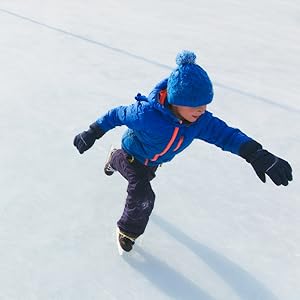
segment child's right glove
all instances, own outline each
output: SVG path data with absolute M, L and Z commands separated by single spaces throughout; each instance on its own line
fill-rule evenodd
M 243 144 L 242 143 L 239 153 L 240 156 L 244 158 L 247 162 L 251 164 L 260 180 L 265 183 L 266 179 L 265 175 L 266 173 L 277 186 L 281 185 L 288 186 L 288 181 L 292 181 L 292 168 L 288 162 L 274 155 L 266 150 L 264 150 L 260 144 L 253 140 L 250 141 Z
M 80 153 L 81 154 L 85 152 L 87 150 L 92 147 L 95 142 L 95 140 L 101 138 L 105 133 L 105 132 L 101 130 L 101 129 L 96 122 L 92 124 L 91 123 L 89 130 L 83 132 L 75 136 L 73 143 Z

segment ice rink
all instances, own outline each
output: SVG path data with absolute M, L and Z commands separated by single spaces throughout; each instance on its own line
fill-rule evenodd
M 0 171 L 0 300 L 164 300 L 169 299 L 198 300 L 300 300 L 300 187 L 298 179 L 300 168 L 300 2 L 272 0 L 237 1 L 233 0 L 141 1 L 51 0 L 0 0 Z M 265 185 L 257 178 L 251 166 L 242 159 L 203 142 L 197 141 L 170 163 L 162 166 L 152 184 L 156 197 L 155 208 L 147 229 L 130 255 L 119 256 L 115 241 L 115 225 L 122 212 L 126 195 L 126 182 L 118 173 L 108 178 L 103 172 L 103 165 L 111 144 L 119 146 L 124 127 L 117 128 L 109 132 L 88 151 L 81 156 L 72 144 L 75 135 L 84 130 L 110 108 L 132 103 L 137 92 L 148 94 L 157 82 L 168 76 L 175 65 L 175 56 L 184 48 L 197 53 L 197 62 L 207 70 L 214 85 L 215 97 L 208 109 L 233 127 L 237 127 L 264 145 L 266 149 L 289 161 L 293 168 L 294 181 L 286 187 L 277 187 L 269 179 Z

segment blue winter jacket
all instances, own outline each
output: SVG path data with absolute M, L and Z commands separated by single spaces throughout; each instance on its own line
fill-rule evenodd
M 215 145 L 226 151 L 239 154 L 240 145 L 252 139 L 238 129 L 230 127 L 222 120 L 213 116 L 211 112 L 206 111 L 199 119 L 192 123 L 186 123 L 176 117 L 169 108 L 165 98 L 168 78 L 156 85 L 148 97 L 138 94 L 136 98 L 136 102 L 127 106 L 120 106 L 110 110 L 96 121 L 102 131 L 106 132 L 117 126 L 126 125 L 128 128 L 124 134 L 122 140 L 122 148 L 140 162 L 146 165 L 153 166 L 170 161 L 178 154 L 191 144 L 194 139 L 199 139 Z

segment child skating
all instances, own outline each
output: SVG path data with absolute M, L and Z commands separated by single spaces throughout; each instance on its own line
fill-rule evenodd
M 118 242 L 124 251 L 130 251 L 134 244 L 135 239 L 144 233 L 154 205 L 155 196 L 150 183 L 155 176 L 158 166 L 169 161 L 191 144 L 194 139 L 203 140 L 241 157 L 251 164 L 261 181 L 266 182 L 266 173 L 276 185 L 287 185 L 292 179 L 292 169 L 288 162 L 263 149 L 262 145 L 236 128 L 231 127 L 207 110 L 207 105 L 213 100 L 213 89 L 212 84 L 207 74 L 195 61 L 196 57 L 194 53 L 189 51 L 183 51 L 176 56 L 177 67 L 168 78 L 158 83 L 148 97 L 138 94 L 134 103 L 127 106 L 121 106 L 111 109 L 94 123 L 90 125 L 88 130 L 77 135 L 74 139 L 74 144 L 81 154 L 90 148 L 96 140 L 100 138 L 107 132 L 117 126 L 127 125 L 127 129 L 123 136 L 121 149 L 114 149 L 110 152 L 108 160 L 104 167 L 104 172 L 110 176 L 117 170 L 128 182 L 126 203 L 123 213 L 117 224 L 119 231 Z

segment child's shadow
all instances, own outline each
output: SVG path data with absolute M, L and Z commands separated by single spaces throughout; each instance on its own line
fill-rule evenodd
M 218 276 L 222 278 L 241 299 L 246 300 L 254 300 L 258 299 L 271 300 L 278 300 L 271 291 L 249 273 L 233 262 L 222 255 L 194 240 L 187 235 L 177 227 L 158 216 L 153 214 L 151 220 L 162 229 L 179 242 L 186 246 L 189 250 L 195 254 L 213 270 Z M 161 290 L 173 299 L 186 299 L 213 300 L 214 298 L 209 295 L 195 284 L 183 275 L 179 273 L 174 269 L 143 250 L 139 247 L 135 247 L 135 251 L 140 254 L 141 258 L 139 259 L 132 257 L 125 258 L 127 262 L 141 273 Z
M 240 298 L 244 300 L 254 300 L 258 299 L 271 300 L 277 300 L 273 293 L 268 289 L 252 275 L 229 259 L 204 245 L 191 238 L 178 228 L 172 224 L 157 215 L 153 214 L 151 220 L 167 233 L 194 253 L 214 271 L 218 276 L 222 278 Z M 168 273 L 163 275 L 175 277 L 175 282 L 173 281 L 174 286 L 177 285 L 177 289 L 184 288 L 185 290 L 181 294 L 189 295 L 191 282 L 185 278 L 186 282 L 180 285 L 180 281 L 176 273 L 172 275 L 173 270 L 169 270 L 165 272 L 161 264 L 157 264 L 149 268 L 152 268 L 152 273 L 158 274 L 162 273 Z M 187 298 L 189 299 L 213 299 L 203 292 L 197 296 L 195 292 L 192 297 Z M 184 297 L 179 297 L 176 299 L 187 299 Z M 148 271 L 140 269 L 144 273 Z M 148 264 L 151 264 L 151 258 Z
M 172 299 L 207 300 L 216 300 L 202 290 L 190 280 L 162 261 L 156 258 L 142 249 L 142 248 L 136 245 L 134 251 L 136 255 L 128 256 L 124 255 L 124 260 L 134 268 L 145 276 L 149 281 L 163 292 Z

